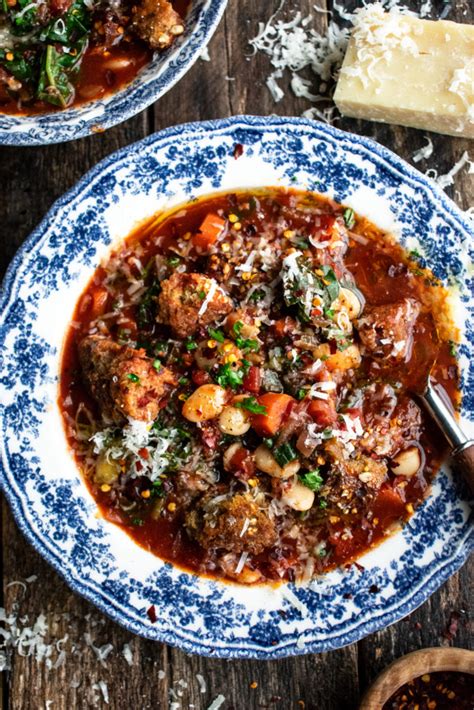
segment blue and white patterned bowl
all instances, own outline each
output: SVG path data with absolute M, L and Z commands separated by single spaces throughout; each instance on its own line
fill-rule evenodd
M 228 0 L 193 0 L 190 11 L 186 18 L 186 32 L 177 38 L 170 49 L 157 54 L 149 65 L 144 68 L 130 84 L 108 97 L 64 110 L 31 116 L 15 116 L 0 114 L 0 144 L 13 145 L 37 145 L 74 140 L 111 127 L 128 119 L 145 109 L 170 89 L 190 68 L 198 58 L 212 36 L 222 16 Z
M 78 298 L 98 262 L 140 220 L 158 210 L 215 190 L 268 185 L 298 186 L 328 194 L 397 234 L 405 245 L 416 246 L 437 275 L 458 292 L 458 318 L 464 333 L 462 351 L 465 426 L 473 429 L 474 357 L 468 362 L 473 349 L 474 300 L 468 250 L 473 247 L 469 221 L 439 189 L 389 151 L 369 140 L 301 119 L 238 117 L 219 121 L 173 127 L 107 157 L 56 204 L 16 256 L 6 277 L 1 304 L 0 333 L 1 453 L 3 464 L 1 481 L 20 528 L 31 543 L 76 590 L 125 627 L 145 637 L 170 643 L 190 652 L 219 656 L 272 658 L 338 648 L 400 619 L 420 604 L 463 563 L 473 542 L 468 508 L 446 468 L 438 476 L 431 495 L 403 530 L 361 559 L 363 567 L 334 572 L 304 588 L 291 586 L 246 588 L 199 578 L 167 564 L 140 548 L 119 528 L 96 516 L 97 508 L 81 479 L 66 444 L 57 403 L 57 379 L 63 336 Z M 154 604 L 157 620 L 152 624 L 146 612 Z M 233 158 L 234 145 L 243 145 L 243 156 Z M 381 591 L 369 593 L 374 583 Z

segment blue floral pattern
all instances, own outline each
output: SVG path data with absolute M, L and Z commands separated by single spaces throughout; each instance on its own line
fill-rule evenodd
M 119 528 L 97 517 L 96 505 L 85 487 L 66 444 L 57 405 L 59 361 L 63 336 L 76 302 L 93 269 L 114 243 L 126 236 L 138 218 L 214 190 L 273 184 L 301 187 L 324 192 L 375 220 L 390 224 L 406 247 L 415 248 L 443 281 L 458 290 L 461 307 L 457 317 L 464 336 L 461 351 L 464 396 L 462 413 L 466 427 L 473 427 L 474 307 L 472 284 L 473 243 L 470 222 L 435 185 L 384 148 L 369 140 L 301 119 L 240 117 L 171 128 L 117 152 L 98 165 L 55 205 L 15 257 L 4 281 L 0 321 L 0 420 L 1 482 L 19 525 L 29 541 L 65 577 L 69 585 L 130 630 L 147 637 L 179 646 L 186 651 L 218 656 L 271 658 L 337 648 L 400 619 L 421 603 L 462 564 L 474 542 L 465 495 L 445 466 L 434 483 L 432 493 L 402 531 L 361 559 L 362 567 L 336 571 L 304 588 L 246 588 L 199 578 L 159 560 L 140 548 Z M 242 157 L 234 158 L 235 144 L 242 144 Z M 155 606 L 156 623 L 146 612 Z
M 166 93 L 188 70 L 198 58 L 212 36 L 221 18 L 228 0 L 193 0 L 192 7 L 186 18 L 186 32 L 178 38 L 170 49 L 156 54 L 150 64 L 144 68 L 132 82 L 111 96 L 83 105 L 51 113 L 32 116 L 15 116 L 0 114 L 0 144 L 15 145 L 36 145 L 74 140 L 111 127 L 128 119 L 142 111 Z

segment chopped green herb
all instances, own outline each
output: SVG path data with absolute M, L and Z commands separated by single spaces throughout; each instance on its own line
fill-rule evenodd
M 144 520 L 140 518 L 133 518 L 132 520 L 132 524 L 135 526 L 140 526 L 144 525 Z
M 199 292 L 198 290 L 198 297 L 202 300 L 204 300 L 206 296 L 206 295 L 205 291 L 200 290 Z
M 163 485 L 161 479 L 157 479 L 152 483 L 151 490 L 151 497 L 153 498 L 162 497 L 166 494 L 165 493 L 163 489 Z
M 183 386 L 187 385 L 188 384 L 190 380 L 186 377 L 184 376 L 180 378 L 179 377 L 178 383 Z
M 457 354 L 457 345 L 454 341 L 450 340 L 449 343 L 449 351 L 451 356 L 455 357 Z
M 296 394 L 298 400 L 303 400 L 307 393 L 307 390 L 302 388 L 298 390 Z
M 244 373 L 243 369 L 233 369 L 230 363 L 220 366 L 217 372 L 216 376 L 216 380 L 219 385 L 223 387 L 227 387 L 236 388 L 241 385 L 242 385 L 243 381 Z
M 188 339 L 185 344 L 186 350 L 188 351 L 192 351 L 196 349 L 197 349 L 198 345 L 195 341 L 189 338 Z
M 244 323 L 242 321 L 238 321 L 233 324 L 232 331 L 234 335 L 239 336 L 243 327 L 244 327 Z
M 255 397 L 247 397 L 241 401 L 235 402 L 235 407 L 245 409 L 254 414 L 266 414 L 268 409 L 264 406 L 258 403 Z
M 322 498 L 319 501 L 319 508 L 322 509 L 326 509 L 328 506 L 328 504 L 326 500 Z
M 127 377 L 131 382 L 135 383 L 139 383 L 140 382 L 140 378 L 135 374 L 133 373 L 129 373 L 128 372 Z
M 273 450 L 273 455 L 278 464 L 283 467 L 297 458 L 297 454 L 291 444 L 287 442 L 278 447 Z
M 352 208 L 348 208 L 344 211 L 343 216 L 345 224 L 348 229 L 352 229 L 353 228 L 355 224 L 355 220 L 354 211 Z
M 222 331 L 211 328 L 208 328 L 208 333 L 210 337 L 218 342 L 223 343 L 225 339 L 225 335 Z
M 160 360 L 159 359 L 155 359 L 153 362 L 153 367 L 156 371 L 160 371 L 162 364 Z
M 412 259 L 422 258 L 420 252 L 416 249 L 412 249 L 411 251 L 410 249 L 409 256 Z
M 169 265 L 174 268 L 175 267 L 179 265 L 181 261 L 179 257 L 175 256 L 171 257 L 170 256 L 167 260 L 168 265 Z
M 266 448 L 272 449 L 273 447 L 273 443 L 274 443 L 272 438 L 263 438 L 262 440 L 264 445 L 268 447 Z
M 248 300 L 255 303 L 263 299 L 265 295 L 264 291 L 260 289 L 253 291 Z
M 318 491 L 323 484 L 323 480 L 319 473 L 319 469 L 318 468 L 298 476 L 301 482 L 312 491 Z

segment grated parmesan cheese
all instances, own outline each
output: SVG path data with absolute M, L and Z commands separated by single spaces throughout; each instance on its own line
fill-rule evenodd
M 225 696 L 221 694 L 219 694 L 212 702 L 208 707 L 207 710 L 219 710 L 219 709 L 225 701 Z
M 412 156 L 413 162 L 417 163 L 422 160 L 428 159 L 432 155 L 433 151 L 433 144 L 430 138 L 426 138 L 427 144 L 418 150 L 414 152 Z

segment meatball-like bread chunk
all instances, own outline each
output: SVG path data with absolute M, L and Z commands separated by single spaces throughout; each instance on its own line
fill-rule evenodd
M 374 358 L 383 359 L 393 358 L 400 361 L 406 359 L 411 351 L 413 328 L 420 311 L 420 304 L 411 298 L 406 298 L 401 301 L 395 303 L 367 308 L 364 312 L 363 317 L 356 321 L 356 326 L 363 344 Z
M 167 0 L 143 0 L 132 8 L 132 20 L 131 27 L 140 38 L 153 49 L 164 49 L 171 45 L 175 37 L 182 34 L 184 31 L 183 21 L 179 15 L 173 8 L 171 3 Z
M 142 421 L 151 421 L 156 418 L 161 407 L 161 401 L 171 386 L 176 385 L 176 378 L 170 370 L 162 366 L 157 371 L 152 360 L 145 355 L 145 351 L 120 346 L 110 339 L 95 335 L 84 338 L 79 345 L 79 356 L 84 378 L 92 395 L 98 403 L 103 414 L 115 421 L 120 422 L 127 417 Z
M 196 332 L 200 326 L 207 326 L 229 313 L 233 307 L 232 301 L 214 279 L 197 273 L 176 273 L 161 283 L 162 290 L 159 296 L 159 320 L 170 325 L 177 337 L 183 338 Z
M 374 497 L 386 478 L 388 470 L 387 464 L 382 460 L 373 458 L 363 454 L 358 454 L 353 458 L 344 458 L 344 448 L 340 443 L 331 439 L 325 446 L 325 452 L 332 465 L 324 485 L 320 492 L 323 497 L 327 499 L 345 513 L 349 513 L 355 508 L 359 507 L 360 503 Z
M 251 497 L 245 494 L 237 494 L 231 498 L 214 505 L 212 499 L 205 499 L 192 511 L 186 515 L 186 524 L 189 534 L 193 537 L 206 549 L 223 549 L 227 551 L 236 553 L 247 552 L 253 554 L 259 554 L 265 549 L 275 544 L 277 537 L 275 526 L 271 519 L 259 507 Z

